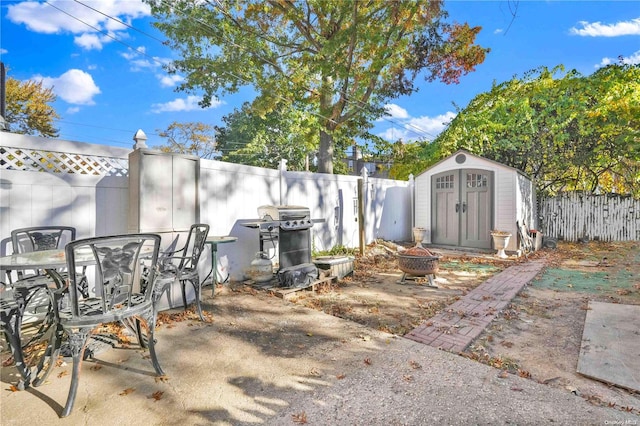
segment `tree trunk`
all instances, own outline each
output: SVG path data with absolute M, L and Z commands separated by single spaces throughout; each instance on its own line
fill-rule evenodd
M 333 174 L 333 159 L 334 151 L 333 140 L 332 135 L 325 131 L 326 130 L 321 130 L 320 135 L 320 142 L 318 158 L 318 173 L 324 173 Z
M 322 80 L 322 84 L 320 88 L 320 96 L 319 100 L 320 104 L 320 113 L 323 118 L 320 133 L 320 140 L 318 158 L 318 173 L 324 173 L 333 174 L 334 142 L 332 132 L 336 126 L 334 118 L 335 112 L 332 103 L 333 83 L 333 78 L 330 76 L 323 75 Z

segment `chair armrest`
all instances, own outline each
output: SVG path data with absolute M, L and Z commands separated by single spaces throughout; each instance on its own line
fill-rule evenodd
M 172 257 L 166 257 L 160 260 L 159 263 L 160 270 L 169 270 L 176 271 L 181 270 L 190 265 L 191 261 L 191 256 L 174 256 Z M 171 261 L 175 260 L 181 261 L 185 260 L 182 268 L 180 268 Z

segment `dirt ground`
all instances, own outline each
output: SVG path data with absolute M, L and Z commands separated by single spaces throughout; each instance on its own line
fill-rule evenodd
M 640 242 L 602 243 L 591 242 L 582 244 L 559 244 L 557 249 L 539 251 L 529 257 L 545 257 L 548 267 L 542 274 L 521 292 L 481 336 L 461 355 L 504 371 L 501 374 L 516 374 L 581 396 L 591 403 L 640 415 L 640 398 L 639 394 L 584 377 L 576 373 L 588 300 L 640 305 Z M 368 247 L 365 257 L 356 257 L 354 273 L 336 283 L 321 285 L 314 291 L 300 290 L 286 301 L 242 283 L 234 283 L 218 286 L 216 297 L 205 303 L 206 315 L 211 324 L 200 323 L 193 311 L 160 315 L 158 327 L 172 327 L 172 321 L 192 321 L 194 327 L 213 326 L 273 352 L 272 334 L 265 332 L 261 320 L 267 305 L 302 305 L 382 331 L 402 336 L 446 307 L 496 273 L 518 262 L 527 261 L 523 258 L 498 259 L 491 254 L 457 252 L 434 249 L 441 255 L 440 268 L 435 279 L 436 288 L 430 287 L 427 279 L 401 282 L 402 273 L 398 268 L 392 244 L 378 244 Z M 309 334 L 287 333 L 286 338 L 291 351 L 318 350 L 309 346 Z M 9 365 L 10 355 L 5 350 L 2 354 L 3 366 Z M 282 318 L 283 324 L 296 319 Z M 290 315 L 300 315 L 294 308 Z M 361 339 L 366 340 L 370 337 L 363 334 Z M 230 315 L 234 320 L 224 320 Z
M 504 374 L 515 374 L 578 394 L 592 403 L 640 414 L 640 394 L 580 376 L 576 371 L 587 307 L 589 300 L 613 303 L 640 304 L 640 242 L 612 243 L 575 243 L 560 243 L 557 249 L 536 252 L 532 257 L 545 257 L 549 266 L 532 284 L 526 287 L 512 303 L 462 355 L 504 370 Z M 368 247 L 368 254 L 355 260 L 354 274 L 336 284 L 326 285 L 314 291 L 298 291 L 290 301 L 366 325 L 371 328 L 399 335 L 403 335 L 496 273 L 525 258 L 504 260 L 488 255 L 441 251 L 440 269 L 435 279 L 436 289 L 429 286 L 426 279 L 401 283 L 402 273 L 391 250 L 380 245 Z

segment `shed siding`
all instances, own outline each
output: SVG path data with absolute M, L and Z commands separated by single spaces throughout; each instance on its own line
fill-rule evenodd
M 511 238 L 507 247 L 508 252 L 517 250 L 517 238 L 514 238 L 517 233 L 515 214 L 517 208 L 518 200 L 516 194 L 517 172 L 509 169 L 499 168 L 496 174 L 495 203 L 495 216 L 494 229 L 502 231 L 506 231 L 512 233 L 514 237 Z
M 416 178 L 414 190 L 415 192 L 415 226 L 424 228 L 430 231 L 426 237 L 426 241 L 430 242 L 431 205 L 430 202 L 431 190 L 430 181 L 430 177 L 423 177 L 419 182 Z

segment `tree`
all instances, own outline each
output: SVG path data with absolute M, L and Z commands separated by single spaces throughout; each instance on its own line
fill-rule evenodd
M 277 169 L 281 159 L 287 160 L 287 169 L 292 170 L 306 170 L 310 168 L 310 161 L 315 153 L 315 135 L 309 131 L 314 127 L 315 117 L 294 109 L 275 112 L 271 112 L 261 117 L 254 114 L 249 103 L 245 103 L 241 109 L 237 109 L 222 119 L 226 127 L 216 127 L 218 146 L 219 150 L 223 153 L 222 160 L 232 162 Z
M 544 67 L 527 73 L 522 79 L 517 78 L 495 85 L 490 91 L 476 96 L 432 143 L 424 146 L 419 156 L 429 164 L 447 156 L 459 149 L 464 149 L 522 170 L 535 179 L 539 192 L 553 194 L 563 190 L 610 191 L 640 195 L 640 65 L 611 65 L 585 77 L 574 71 L 564 72 L 561 66 L 550 70 Z
M 217 155 L 217 148 L 216 143 L 215 130 L 213 126 L 199 122 L 191 122 L 183 123 L 173 122 L 168 126 L 166 130 L 157 130 L 159 136 L 167 139 L 168 144 L 159 146 L 159 149 L 164 152 L 171 152 L 192 155 L 207 159 L 214 159 Z
M 5 119 L 9 126 L 9 130 L 16 133 L 54 138 L 59 136 L 58 130 L 54 127 L 53 122 L 60 117 L 51 105 L 56 99 L 52 89 L 43 87 L 42 82 L 28 80 L 22 82 L 8 76 L 6 83 L 6 115 Z
M 346 148 L 367 124 L 384 114 L 384 104 L 393 98 L 414 93 L 414 79 L 422 72 L 427 81 L 441 80 L 447 83 L 456 83 L 461 75 L 473 71 L 475 66 L 483 61 L 488 50 L 473 44 L 480 27 L 445 23 L 446 14 L 442 1 L 382 0 L 368 2 L 311 0 L 298 2 L 290 0 L 242 0 L 228 3 L 210 0 L 196 2 L 184 0 L 168 2 L 155 0 L 145 0 L 150 4 L 153 15 L 160 20 L 155 25 L 169 37 L 168 43 L 181 57 L 168 68 L 171 73 L 185 73 L 185 79 L 178 90 L 204 92 L 202 106 L 209 106 L 213 95 L 237 92 L 241 86 L 251 86 L 258 94 L 252 105 L 256 114 L 260 116 L 292 106 L 317 117 L 316 130 L 319 134 L 318 172 L 332 173 L 335 152 Z

